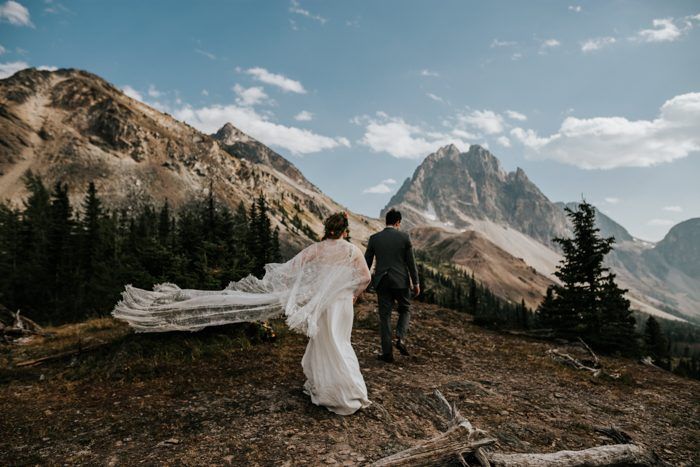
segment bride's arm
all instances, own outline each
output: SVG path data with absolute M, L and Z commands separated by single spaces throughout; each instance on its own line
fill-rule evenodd
M 354 247 L 352 262 L 355 269 L 355 279 L 357 286 L 353 294 L 353 298 L 355 299 L 364 291 L 371 281 L 371 275 L 364 256 L 358 248 Z

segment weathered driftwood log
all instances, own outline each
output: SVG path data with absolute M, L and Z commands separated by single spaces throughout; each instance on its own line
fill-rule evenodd
M 7 341 L 29 336 L 38 335 L 46 335 L 42 327 L 30 319 L 20 314 L 20 311 L 12 312 L 0 304 L 0 337 Z
M 447 431 L 415 446 L 375 462 L 373 466 L 437 466 L 456 461 L 465 466 L 469 465 L 464 457 L 474 459 L 483 467 L 601 467 L 605 466 L 648 467 L 665 465 L 654 452 L 642 446 L 631 444 L 630 436 L 614 427 L 600 427 L 595 429 L 621 444 L 600 446 L 578 451 L 560 451 L 553 453 L 516 453 L 508 454 L 487 452 L 484 448 L 497 442 L 482 430 L 474 428 L 469 421 L 461 415 L 454 404 L 450 405 L 437 388 L 434 393 L 440 402 L 450 420 Z
M 488 437 L 482 430 L 474 429 L 470 422 L 461 416 L 455 405 L 450 405 L 439 390 L 435 390 L 435 395 L 441 403 L 450 419 L 447 431 L 425 441 L 419 443 L 415 446 L 380 460 L 372 465 L 379 466 L 426 466 L 443 465 L 455 460 L 467 466 L 463 453 L 475 453 L 484 447 L 493 444 L 496 440 Z M 487 459 L 483 466 L 489 466 Z
M 561 451 L 545 454 L 503 454 L 495 453 L 489 454 L 489 459 L 493 467 L 612 467 L 616 466 L 635 467 L 646 467 L 663 465 L 654 453 L 641 446 L 630 444 L 616 444 L 596 447 L 579 451 Z

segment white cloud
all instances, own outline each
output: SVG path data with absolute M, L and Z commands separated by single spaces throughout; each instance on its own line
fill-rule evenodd
M 267 145 L 279 147 L 298 155 L 308 154 L 337 148 L 342 146 L 349 147 L 350 143 L 347 138 L 339 137 L 335 138 L 321 135 L 308 130 L 284 125 L 270 121 L 268 117 L 257 113 L 253 108 L 234 105 L 215 105 L 199 108 L 194 108 L 186 106 L 172 112 L 175 117 L 188 123 L 206 133 L 213 133 L 226 123 L 231 122 L 238 128 Z
M 162 92 L 157 89 L 155 85 L 151 84 L 150 83 L 147 93 L 150 97 L 154 98 L 158 98 L 162 96 L 163 94 Z
M 385 152 L 396 158 L 417 159 L 425 156 L 443 146 L 450 144 L 455 144 L 461 149 L 466 149 L 469 145 L 460 137 L 439 132 L 428 131 L 418 126 L 409 124 L 400 118 L 392 118 L 378 111 L 376 118 L 360 117 L 353 119 L 356 124 L 365 124 L 365 132 L 360 143 L 365 145 L 375 152 Z
M 204 96 L 209 96 L 209 91 L 206 89 L 202 89 L 201 94 Z
M 603 200 L 607 203 L 610 204 L 618 204 L 620 201 L 620 199 L 615 197 L 607 197 Z
M 525 121 L 527 120 L 527 116 L 519 112 L 512 110 L 506 110 L 505 114 L 512 120 Z
M 497 142 L 502 146 L 506 148 L 510 148 L 512 145 L 508 137 L 507 137 L 503 135 L 498 138 L 497 137 Z
M 618 41 L 613 37 L 608 36 L 602 37 L 589 39 L 585 41 L 581 44 L 581 49 L 584 53 L 588 53 L 596 51 L 616 43 Z
M 678 213 L 683 212 L 683 208 L 680 206 L 667 206 L 663 207 L 664 212 L 665 211 L 672 212 L 676 212 Z
M 214 54 L 204 50 L 197 48 L 195 48 L 194 51 L 199 54 L 204 56 L 211 60 L 216 60 L 217 57 Z
M 569 11 L 572 11 L 576 13 L 580 13 L 582 11 L 582 7 L 579 5 L 570 5 L 568 8 Z
M 521 59 L 523 55 L 519 52 L 518 52 L 511 54 L 511 60 L 516 61 Z
M 1 44 L 0 46 L 0 55 L 2 55 L 6 53 L 6 49 Z
M 440 97 L 432 93 L 427 93 L 426 96 L 435 101 L 440 102 L 444 102 L 444 100 Z
M 142 102 L 144 101 L 142 94 L 129 85 L 124 85 L 122 88 L 123 93 L 129 97 Z
M 236 103 L 242 106 L 253 106 L 266 101 L 268 97 L 263 88 L 256 86 L 246 88 L 236 83 L 232 89 L 238 97 L 236 99 Z
M 37 66 L 37 70 L 44 71 L 55 71 L 59 69 L 55 66 L 51 66 L 43 65 L 38 67 Z
M 390 193 L 393 189 L 388 185 L 394 185 L 397 183 L 395 179 L 390 178 L 380 182 L 380 183 L 371 187 L 365 189 L 362 193 L 369 194 L 385 194 Z
M 440 76 L 438 72 L 432 71 L 428 69 L 423 69 L 420 74 L 422 75 L 420 76 L 431 77 L 438 77 Z
M 517 45 L 517 41 L 503 41 L 496 39 L 495 39 L 491 42 L 490 46 L 491 48 L 510 47 Z
M 482 110 L 484 111 L 475 110 L 468 114 L 459 115 L 458 120 L 461 122 L 471 126 L 487 134 L 494 134 L 503 132 L 504 128 L 503 116 L 490 110 Z
M 539 137 L 533 130 L 518 128 L 511 129 L 511 135 L 526 147 L 528 157 L 554 160 L 586 169 L 610 169 L 620 167 L 646 167 L 668 162 L 685 157 L 691 153 L 700 151 L 700 93 L 689 93 L 674 97 L 663 104 L 660 109 L 659 116 L 653 120 L 629 120 L 623 117 L 598 117 L 583 119 L 572 117 L 565 118 L 558 132 L 546 137 Z
M 305 94 L 306 91 L 300 82 L 286 77 L 280 74 L 271 73 L 264 68 L 258 67 L 247 69 L 246 73 L 252 76 L 259 81 L 278 87 L 286 92 L 291 92 Z
M 18 26 L 23 26 L 34 27 L 31 21 L 28 9 L 21 4 L 13 0 L 9 0 L 0 6 L 0 20 Z
M 18 71 L 28 68 L 30 66 L 25 62 L 18 61 L 14 62 L 0 63 L 0 79 L 8 78 Z
M 655 218 L 655 219 L 648 220 L 647 225 L 652 226 L 657 226 L 664 227 L 673 226 L 675 223 L 675 221 L 667 219 L 661 219 Z
M 558 47 L 562 44 L 556 39 L 549 39 L 545 40 L 541 43 L 539 53 L 541 54 L 545 54 L 550 50 Z
M 641 41 L 646 42 L 671 42 L 680 38 L 683 32 L 674 23 L 672 18 L 665 18 L 661 19 L 655 19 L 652 21 L 653 29 L 645 29 L 638 32 L 636 38 Z
M 300 4 L 298 0 L 291 0 L 289 11 L 293 13 L 301 15 L 313 20 L 317 21 L 322 24 L 325 24 L 327 21 L 327 19 L 319 15 L 313 14 L 305 9 L 301 8 Z
M 312 113 L 308 111 L 304 110 L 295 115 L 294 118 L 295 120 L 300 121 L 311 121 L 313 118 L 313 113 Z

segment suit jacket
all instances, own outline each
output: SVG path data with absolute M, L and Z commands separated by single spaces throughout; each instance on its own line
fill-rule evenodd
M 410 238 L 408 234 L 392 227 L 386 227 L 385 229 L 371 236 L 368 243 L 365 255 L 365 259 L 370 270 L 376 256 L 376 262 L 375 273 L 372 280 L 372 285 L 376 288 L 386 276 L 386 285 L 392 288 L 409 288 L 411 283 L 418 286 L 418 273 Z

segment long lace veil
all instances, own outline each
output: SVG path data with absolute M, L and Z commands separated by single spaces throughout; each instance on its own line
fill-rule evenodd
M 112 313 L 113 317 L 126 321 L 138 332 L 159 332 L 177 330 L 197 331 L 205 327 L 232 323 L 262 321 L 284 315 L 288 326 L 292 329 L 312 336 L 316 335 L 318 318 L 336 299 L 349 298 L 366 287 L 370 279 L 370 274 L 361 251 L 355 246 L 344 240 L 329 239 L 310 245 L 286 263 L 266 264 L 264 277 L 259 279 L 251 275 L 239 281 L 230 283 L 225 289 L 212 291 L 180 288 L 176 284 L 164 283 L 156 285 L 149 291 L 127 285 Z

